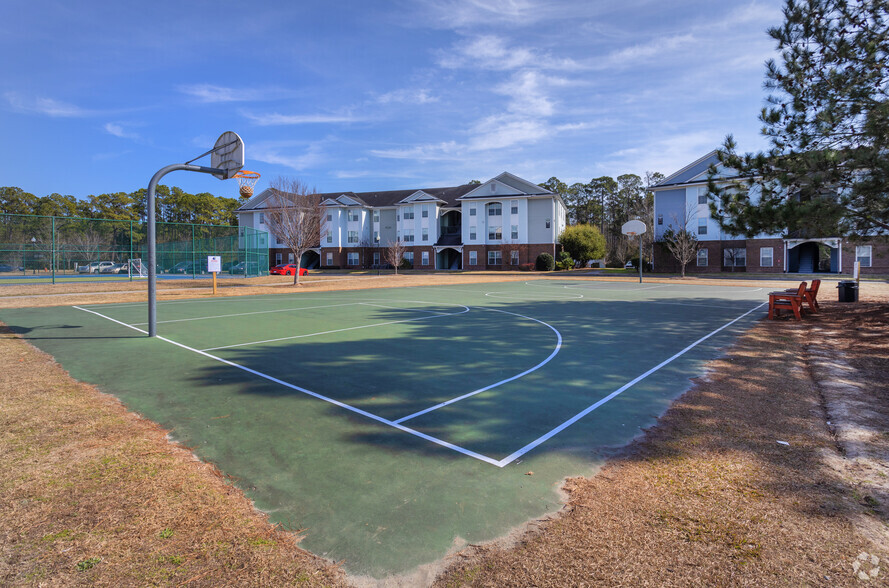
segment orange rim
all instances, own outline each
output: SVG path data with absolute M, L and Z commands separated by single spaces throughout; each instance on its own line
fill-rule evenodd
M 232 177 L 239 178 L 255 179 L 260 177 L 260 173 L 246 170 L 242 170 L 238 172 Z

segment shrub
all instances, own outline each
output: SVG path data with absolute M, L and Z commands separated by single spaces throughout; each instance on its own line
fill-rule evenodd
M 560 270 L 569 270 L 574 268 L 575 262 L 571 255 L 566 251 L 562 251 L 559 255 L 559 260 L 556 264 L 556 268 Z
M 399 265 L 399 269 L 405 270 L 412 269 L 414 264 L 405 258 L 404 257 Z
M 536 259 L 535 267 L 537 271 L 553 271 L 555 265 L 555 261 L 552 255 L 544 252 L 538 255 Z
M 535 269 L 535 265 L 532 263 L 526 263 L 524 264 L 520 264 L 519 268 L 521 272 L 522 271 L 532 271 Z

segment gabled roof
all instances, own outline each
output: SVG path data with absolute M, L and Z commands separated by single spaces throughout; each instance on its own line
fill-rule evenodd
M 504 172 L 494 178 L 477 186 L 471 191 L 460 198 L 461 200 L 465 199 L 480 198 L 496 198 L 506 196 L 510 196 L 551 195 L 555 195 L 548 190 L 537 185 L 522 179 L 507 172 Z
M 468 184 L 453 187 L 427 188 L 370 192 L 336 192 L 319 194 L 322 204 L 328 206 L 357 206 L 377 208 L 386 207 L 394 207 L 415 202 L 436 202 L 445 207 L 459 207 L 462 199 L 476 193 L 478 197 L 486 198 L 513 195 L 538 196 L 559 196 L 537 185 L 522 179 L 506 171 L 496 177 L 480 185 Z M 239 207 L 237 211 L 263 210 L 270 207 L 262 205 L 275 193 L 269 188 L 251 198 Z M 491 184 L 495 186 L 494 192 L 489 191 Z M 488 193 L 482 193 L 486 186 Z
M 710 164 L 718 164 L 717 151 L 714 150 L 669 176 L 654 186 L 655 189 L 663 187 L 671 186 L 688 183 L 694 181 L 703 181 L 706 177 Z

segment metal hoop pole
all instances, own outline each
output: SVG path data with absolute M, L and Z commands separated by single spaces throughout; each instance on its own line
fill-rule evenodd
M 146 213 L 147 217 L 148 233 L 148 337 L 156 337 L 156 234 L 155 201 L 156 188 L 161 178 L 172 171 L 183 170 L 217 175 L 227 173 L 222 169 L 186 164 L 175 164 L 164 167 L 151 178 L 148 188 Z

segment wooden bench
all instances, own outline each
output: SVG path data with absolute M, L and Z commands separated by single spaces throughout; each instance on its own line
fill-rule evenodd
M 820 308 L 816 298 L 820 285 L 821 281 L 820 279 L 816 279 L 811 282 L 811 284 L 805 291 L 805 301 L 809 308 L 813 313 L 817 313 Z M 798 292 L 793 288 L 785 290 L 785 292 L 792 293 Z
M 802 305 L 806 300 L 806 294 L 807 282 L 802 282 L 796 290 L 772 292 L 769 295 L 769 308 L 768 317 L 770 320 L 776 318 L 780 310 L 792 310 L 797 321 L 801 319 L 801 311 Z

